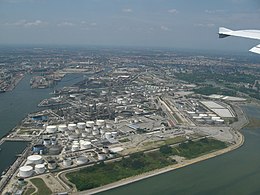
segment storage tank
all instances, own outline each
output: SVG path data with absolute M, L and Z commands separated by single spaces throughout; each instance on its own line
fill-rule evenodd
M 78 124 L 77 122 L 77 128 L 81 129 L 85 129 L 86 125 L 87 124 L 83 122 L 79 122 Z
M 57 145 L 56 145 L 54 146 L 53 146 L 49 148 L 49 153 L 48 151 L 49 155 L 59 155 L 61 151 L 61 147 Z
M 112 133 L 108 132 L 105 133 L 105 138 L 107 139 L 111 139 L 112 137 Z
M 41 164 L 43 161 L 42 156 L 38 155 L 31 155 L 27 157 L 27 164 Z
M 49 133 L 55 133 L 57 130 L 57 126 L 53 125 L 50 125 L 46 127 L 46 132 Z
M 72 149 L 70 150 L 74 151 L 78 151 L 80 148 L 79 142 L 77 145 L 76 143 L 72 145 Z
M 113 138 L 116 138 L 118 134 L 116 131 L 112 131 L 114 132 L 111 132 Z
M 71 124 L 73 123 L 69 124 L 68 125 L 68 129 L 71 131 L 75 131 L 76 127 L 76 124 Z
M 25 178 L 32 176 L 33 172 L 33 167 L 31 166 L 23 166 L 19 168 L 19 175 L 20 177 Z
M 87 133 L 91 133 L 92 132 L 92 128 L 90 127 L 86 127 L 85 130 Z
M 95 122 L 93 121 L 87 121 L 86 123 L 86 127 L 93 127 L 95 124 Z
M 109 153 L 109 148 L 106 146 L 105 145 L 102 149 L 102 152 L 105 153 Z
M 106 127 L 107 129 L 111 129 L 112 127 L 112 125 L 111 124 L 107 124 L 106 122 Z
M 93 130 L 92 133 L 93 136 L 97 136 L 99 133 L 99 131 L 97 130 Z
M 88 160 L 86 156 L 79 156 L 76 160 L 76 164 L 79 165 L 84 164 L 88 162 Z
M 105 134 L 106 130 L 105 132 L 105 129 L 101 128 L 100 131 L 101 136 L 102 135 Z
M 70 134 L 68 137 L 70 141 L 72 141 L 78 139 L 78 135 L 76 134 Z
M 46 149 L 44 145 L 40 144 L 36 144 L 38 145 L 34 145 L 32 149 L 32 150 L 34 153 L 38 153 L 39 155 L 40 151 L 43 151 L 44 154 L 45 149 Z
M 58 126 L 58 131 L 65 132 L 63 131 L 67 131 L 67 129 L 68 129 L 66 124 L 62 124 Z
M 48 168 L 49 170 L 53 170 L 56 169 L 57 165 L 58 164 L 54 161 L 56 160 L 49 160 L 48 163 Z
M 81 135 L 83 138 L 87 137 L 87 133 L 86 132 L 82 132 Z
M 97 121 L 96 119 L 96 125 L 101 126 L 99 127 L 104 126 L 105 126 L 105 120 L 98 119 Z
M 80 145 L 82 150 L 83 149 L 90 149 L 91 147 L 91 142 L 87 141 L 82 142 Z
M 64 167 L 68 167 L 72 165 L 72 159 L 71 158 L 67 158 L 63 160 L 63 165 Z
M 212 120 L 216 121 L 221 119 L 222 118 L 215 116 L 217 117 L 212 117 L 211 116 Z
M 43 140 L 43 145 L 47 146 L 51 144 L 51 140 L 48 138 L 47 138 Z
M 106 156 L 106 154 L 102 152 L 101 152 L 99 153 L 98 154 L 98 160 L 105 160 Z
M 37 174 L 41 174 L 45 172 L 45 165 L 43 164 L 39 164 L 35 165 L 35 171 Z

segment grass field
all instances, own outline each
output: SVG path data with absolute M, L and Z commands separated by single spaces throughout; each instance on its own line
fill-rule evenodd
M 51 195 L 52 193 L 52 192 L 47 186 L 44 181 L 40 178 L 34 178 L 30 180 L 37 188 L 38 189 L 37 193 L 34 193 L 34 195 Z

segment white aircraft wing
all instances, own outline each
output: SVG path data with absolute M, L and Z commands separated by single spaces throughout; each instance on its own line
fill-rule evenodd
M 222 27 L 220 27 L 219 30 L 219 38 L 224 38 L 228 36 L 234 36 L 247 38 L 260 40 L 260 30 L 239 30 L 235 31 Z M 250 51 L 255 53 L 260 54 L 260 45 L 258 45 L 249 50 Z

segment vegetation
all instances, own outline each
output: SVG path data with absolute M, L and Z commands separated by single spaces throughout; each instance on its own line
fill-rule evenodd
M 25 192 L 24 191 L 23 195 L 32 195 L 35 191 L 36 189 L 31 187 L 29 188 L 27 188 Z
M 119 142 L 124 143 L 125 142 L 129 142 L 131 140 L 127 138 L 122 138 L 124 139 L 120 139 Z
M 219 87 L 214 87 L 211 85 L 207 85 L 207 86 L 199 88 L 194 90 L 194 92 L 199 94 L 206 95 L 216 94 L 221 95 L 232 96 L 236 96 L 236 91 L 228 89 L 224 89 Z
M 123 157 L 122 161 L 118 161 L 111 163 L 106 163 L 102 162 L 75 172 L 68 173 L 66 176 L 70 182 L 74 183 L 79 191 L 85 190 L 97 187 L 120 180 L 129 177 L 147 172 L 153 170 L 165 167 L 172 164 L 177 162 L 170 156 L 177 155 L 182 156 L 190 159 L 207 153 L 213 151 L 227 147 L 226 144 L 220 141 L 205 138 L 195 142 L 190 141 L 183 143 L 178 146 L 173 148 L 168 145 L 164 145 L 160 147 L 159 151 L 150 152 L 145 153 L 141 152 L 132 154 L 128 157 Z
M 52 192 L 47 186 L 44 181 L 40 178 L 34 178 L 30 180 L 37 188 L 38 190 L 36 194 L 37 195 L 51 195 L 52 193 Z
M 202 155 L 211 152 L 222 149 L 227 147 L 226 143 L 222 142 L 218 140 L 212 139 L 204 138 L 200 140 L 195 142 L 190 140 L 189 141 L 185 143 L 181 143 L 178 147 L 172 148 L 172 155 L 177 155 L 182 156 L 188 159 L 194 158 Z
M 78 190 L 85 190 L 101 186 L 110 183 L 129 177 L 147 172 L 156 169 L 164 167 L 175 163 L 175 161 L 165 156 L 157 150 L 156 152 L 146 153 L 135 153 L 130 155 L 130 157 L 126 157 L 119 161 L 111 163 L 106 163 L 108 164 L 103 163 L 97 164 L 93 166 L 85 168 L 79 171 L 65 174 L 69 181 L 75 184 Z
M 229 73 L 231 74 L 225 73 L 219 73 L 207 71 L 208 72 L 203 72 L 195 71 L 197 72 L 189 73 L 190 74 L 184 73 L 180 73 L 176 74 L 176 76 L 177 78 L 188 82 L 195 83 L 203 83 L 208 80 L 227 82 L 234 83 L 242 83 L 240 82 L 254 84 L 255 80 L 259 80 L 259 78 L 258 76 L 240 73 Z

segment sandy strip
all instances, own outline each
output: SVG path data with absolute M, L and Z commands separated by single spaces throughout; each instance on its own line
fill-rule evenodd
M 152 171 L 139 175 L 128 178 L 109 184 L 96 188 L 93 189 L 80 192 L 72 193 L 75 194 L 79 195 L 88 194 L 93 194 L 101 192 L 118 187 L 135 182 L 144 179 L 161 174 L 177 169 L 202 161 L 212 158 L 231 151 L 236 149 L 243 145 L 244 141 L 244 136 L 238 131 L 236 131 L 236 144 L 234 144 L 224 149 L 220 150 L 189 160 L 184 160 L 183 162 L 173 165 L 160 169 Z

